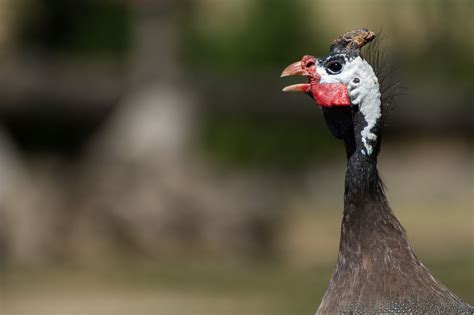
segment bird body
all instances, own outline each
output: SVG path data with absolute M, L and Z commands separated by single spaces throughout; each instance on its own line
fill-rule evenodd
M 377 158 L 380 148 L 384 102 L 379 81 L 372 67 L 360 54 L 360 48 L 374 38 L 375 34 L 365 29 L 361 29 L 346 33 L 334 41 L 328 56 L 320 60 L 310 56 L 304 56 L 297 71 L 296 62 L 283 71 L 282 76 L 298 74 L 308 77 L 308 83 L 287 87 L 285 91 L 296 91 L 308 93 L 322 109 L 326 123 L 334 136 L 344 141 L 347 155 L 347 169 L 345 181 L 344 208 L 339 253 L 335 270 L 316 314 L 474 314 L 474 308 L 464 302 L 437 280 L 415 255 L 407 239 L 405 231 L 389 207 L 377 169 Z M 342 93 L 332 93 L 337 96 L 323 97 L 317 95 L 331 88 L 339 90 L 346 88 L 350 101 L 346 103 L 340 101 Z M 325 100 L 323 104 L 317 101 L 321 99 Z
M 324 110 L 325 119 L 330 125 L 332 120 L 337 119 L 339 123 L 345 119 L 352 119 L 354 134 L 346 137 L 345 142 L 348 155 L 345 185 L 344 206 L 339 255 L 334 273 L 318 310 L 317 314 L 418 314 L 471 314 L 474 310 L 457 297 L 447 288 L 437 280 L 415 255 L 407 239 L 404 229 L 391 210 L 385 197 L 383 186 L 377 171 L 377 157 L 375 151 L 372 155 L 364 154 L 367 145 L 363 142 L 363 131 L 366 126 L 364 115 L 359 111 L 351 112 L 350 117 L 341 118 L 339 114 L 334 114 L 333 110 Z

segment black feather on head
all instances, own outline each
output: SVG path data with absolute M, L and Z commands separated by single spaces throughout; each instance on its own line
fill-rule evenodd
M 400 87 L 399 74 L 394 64 L 394 57 L 389 53 L 388 49 L 381 46 L 383 39 L 380 32 L 378 32 L 374 40 L 368 45 L 364 49 L 360 54 L 372 67 L 378 79 L 380 86 L 381 99 L 382 113 L 382 117 L 385 117 L 394 107 L 395 98 L 400 95 Z

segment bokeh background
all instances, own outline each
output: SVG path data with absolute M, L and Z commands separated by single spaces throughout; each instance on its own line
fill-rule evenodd
M 345 162 L 342 144 L 330 136 L 319 111 L 305 95 L 283 95 L 280 88 L 294 81 L 279 79 L 282 68 L 306 54 L 325 55 L 332 40 L 347 30 L 364 27 L 383 33 L 382 45 L 392 54 L 403 89 L 388 120 L 379 164 L 392 207 L 406 229 L 416 253 L 436 275 L 466 301 L 474 304 L 473 94 L 474 72 L 474 2 L 466 1 L 196 0 L 181 1 L 165 0 L 0 0 L 0 314 L 87 314 L 312 314 L 318 306 L 335 264 L 339 240 Z

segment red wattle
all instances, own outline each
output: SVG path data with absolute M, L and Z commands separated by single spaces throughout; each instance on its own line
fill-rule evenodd
M 325 107 L 340 106 L 351 106 L 347 88 L 344 84 L 340 83 L 324 83 L 320 84 L 319 82 L 311 85 L 311 90 L 314 98 L 318 105 Z

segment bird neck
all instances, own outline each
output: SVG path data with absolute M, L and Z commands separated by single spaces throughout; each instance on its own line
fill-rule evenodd
M 356 253 L 355 248 L 372 248 L 378 244 L 382 246 L 384 238 L 388 235 L 396 235 L 395 240 L 403 235 L 403 229 L 391 210 L 385 196 L 384 187 L 377 170 L 377 158 L 380 147 L 380 132 L 381 120 L 377 122 L 371 131 L 376 135 L 371 143 L 373 150 L 370 155 L 366 150 L 367 144 L 363 139 L 363 130 L 367 125 L 362 114 L 356 110 L 352 110 L 353 134 L 344 138 L 347 155 L 347 168 L 345 182 L 344 211 L 341 235 L 340 252 L 341 256 L 356 261 L 356 257 L 348 258 Z M 358 255 L 366 255 L 367 251 L 361 250 Z
M 383 185 L 378 174 L 377 165 L 377 157 L 380 149 L 381 127 L 381 122 L 379 119 L 376 123 L 369 131 L 372 135 L 371 141 L 364 136 L 364 132 L 367 132 L 367 124 L 362 113 L 355 109 L 351 111 L 353 131 L 344 138 L 347 156 L 347 168 L 345 184 L 345 202 L 357 205 L 362 206 L 366 203 L 377 203 L 386 204 L 386 202 Z

